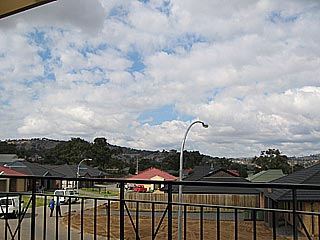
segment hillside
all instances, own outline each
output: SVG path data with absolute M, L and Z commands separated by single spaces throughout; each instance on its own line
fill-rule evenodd
M 72 138 L 71 140 L 65 141 L 44 138 L 36 139 L 24 139 L 0 141 L 0 153 L 9 153 L 16 154 L 21 158 L 26 160 L 43 164 L 78 164 L 83 158 L 90 158 L 94 160 L 86 163 L 105 171 L 119 172 L 128 171 L 135 174 L 137 167 L 139 171 L 153 167 L 168 171 L 174 175 L 178 175 L 180 153 L 176 150 L 164 151 L 166 150 L 158 151 L 140 150 L 119 146 L 109 144 L 106 138 L 96 138 L 92 143 L 79 138 Z M 232 159 L 213 157 L 201 154 L 197 151 L 185 151 L 184 156 L 184 169 L 192 169 L 195 165 L 209 164 L 213 167 L 217 168 L 221 167 L 235 170 L 243 176 L 247 176 L 247 171 L 256 171 L 251 163 L 253 158 L 239 159 Z M 301 157 L 290 157 L 288 162 L 303 166 L 312 165 L 319 158 L 320 154 Z
M 29 139 L 7 140 L 0 143 L 0 153 L 13 153 L 29 161 L 47 164 L 76 164 L 85 158 L 92 158 L 93 162 L 87 163 L 104 171 L 129 169 L 130 172 L 135 173 L 138 164 L 139 171 L 152 167 L 154 167 L 169 171 L 177 176 L 179 167 L 179 157 L 180 153 L 175 150 L 167 151 L 158 151 L 140 150 L 119 146 L 109 144 L 105 138 L 97 138 L 91 143 L 79 138 L 73 138 L 68 141 L 62 141 L 44 138 L 39 139 Z M 191 152 L 186 151 L 184 155 L 185 163 L 185 168 L 193 168 L 193 166 L 214 161 L 216 166 L 229 165 L 229 161 L 225 159 L 220 160 L 212 157 L 201 154 L 197 151 Z

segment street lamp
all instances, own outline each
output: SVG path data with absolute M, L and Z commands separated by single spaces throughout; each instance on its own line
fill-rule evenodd
M 87 161 L 92 161 L 92 159 L 88 158 L 84 159 L 82 159 L 78 165 L 77 168 L 77 178 L 81 177 L 80 176 L 80 164 L 81 166 L 82 162 Z M 77 191 L 79 194 L 79 181 L 77 181 Z
M 184 136 L 181 147 L 180 154 L 180 160 L 179 177 L 179 181 L 182 181 L 183 169 L 183 154 L 185 143 L 188 133 L 193 125 L 199 123 L 201 123 L 203 128 L 208 128 L 208 125 L 201 121 L 197 120 L 197 121 L 192 122 L 187 129 Z M 179 203 L 178 210 L 178 240 L 182 240 L 182 205 L 181 207 L 182 199 L 182 186 L 180 183 L 179 187 L 178 198 Z

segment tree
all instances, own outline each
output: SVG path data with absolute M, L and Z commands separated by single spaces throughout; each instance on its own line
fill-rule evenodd
M 290 166 L 288 162 L 289 158 L 285 155 L 282 155 L 279 149 L 269 149 L 265 151 L 261 151 L 261 153 L 259 157 L 254 157 L 253 162 L 259 166 L 260 166 L 260 170 L 275 169 L 282 169 L 284 173 L 288 174 L 290 171 Z
M 16 153 L 16 149 L 14 145 L 6 143 L 7 142 L 0 142 L 0 154 L 14 154 Z
M 111 152 L 108 146 L 107 140 L 104 138 L 98 138 L 94 139 L 94 142 L 91 147 L 91 153 L 92 153 L 91 157 L 98 166 L 103 170 L 110 168 Z
M 82 159 L 87 158 L 91 158 L 91 154 L 90 143 L 82 139 L 78 138 L 72 138 L 72 139 L 66 142 L 62 142 L 60 143 L 54 148 L 47 152 L 45 157 L 47 162 L 48 161 L 57 164 L 65 164 L 63 163 L 72 164 L 78 164 Z

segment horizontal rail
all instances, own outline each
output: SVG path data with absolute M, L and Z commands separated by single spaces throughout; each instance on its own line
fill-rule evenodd
M 24 209 L 18 211 L 18 219 L 1 218 L 0 223 L 4 226 L 0 228 L 0 239 L 72 239 L 76 236 L 82 239 L 100 239 L 98 236 L 104 239 L 125 238 L 129 235 L 134 239 L 149 238 L 153 239 L 157 238 L 176 239 L 176 232 L 172 229 L 177 227 L 177 206 L 182 205 L 184 222 L 183 229 L 185 239 L 188 235 L 189 228 L 198 226 L 196 234 L 198 239 L 207 239 L 206 230 L 209 226 L 215 228 L 217 239 L 224 239 L 224 221 L 230 221 L 229 226 L 233 225 L 234 239 L 239 239 L 243 233 L 240 222 L 244 220 L 244 215 L 249 212 L 251 216 L 245 223 L 249 221 L 252 227 L 250 238 L 256 239 L 260 230 L 258 226 L 262 220 L 270 225 L 271 234 L 268 239 L 276 239 L 280 234 L 278 222 L 284 221 L 288 225 L 292 225 L 292 233 L 293 239 L 298 239 L 300 235 L 305 233 L 305 236 L 319 236 L 320 226 L 320 213 L 317 208 L 310 210 L 299 208 L 298 190 L 320 190 L 320 185 L 297 184 L 261 183 L 218 182 L 164 181 L 117 179 L 78 178 L 43 177 L 27 176 L 22 178 L 30 181 L 31 191 L 25 192 L 2 192 L 2 199 L 17 196 L 21 199 L 26 199 Z M 249 206 L 230 205 L 217 203 L 205 203 L 197 202 L 193 203 L 173 201 L 178 193 L 172 188 L 179 185 L 188 186 L 205 186 L 231 188 L 249 188 L 260 189 L 260 200 L 269 196 L 264 195 L 264 189 L 285 189 L 292 192 L 292 200 L 283 205 L 274 200 L 271 205 Z M 50 217 L 48 205 L 50 200 L 56 197 L 53 193 L 36 193 L 36 181 L 51 181 L 49 180 L 68 181 L 74 181 L 104 184 L 106 188 L 111 184 L 119 184 L 118 196 L 114 197 L 81 195 L 76 197 L 68 196 L 69 200 L 73 198 L 79 198 L 76 204 L 69 203 L 60 207 L 64 209 L 62 219 L 55 211 L 54 218 Z M 125 187 L 126 183 L 145 184 L 159 184 L 168 186 L 168 191 L 162 194 L 162 200 L 156 200 L 157 193 L 135 193 L 136 200 L 129 198 L 131 192 L 126 192 Z M 151 204 L 148 210 L 143 209 L 142 204 Z M 156 209 L 156 205 L 163 205 L 163 210 Z M 12 176 L 8 179 L 21 179 L 22 177 Z M 142 196 L 148 196 L 149 200 L 143 199 Z M 302 230 L 298 227 L 298 223 L 303 226 Z M 9 177 L 0 175 L 0 179 Z M 307 221 L 312 224 L 306 224 L 302 221 Z M 4 213 L 5 208 L 1 207 Z M 64 222 L 65 226 L 60 224 Z

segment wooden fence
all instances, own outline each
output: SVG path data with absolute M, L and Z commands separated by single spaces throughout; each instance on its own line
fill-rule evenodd
M 259 207 L 259 195 L 242 195 L 220 194 L 183 194 L 183 203 L 194 204 L 217 205 L 230 206 L 253 207 Z M 128 200 L 146 201 L 155 202 L 167 202 L 168 198 L 167 194 L 161 193 L 135 193 L 131 192 L 125 194 L 125 199 Z M 143 203 L 139 202 L 139 209 L 142 211 L 150 211 L 152 207 L 152 203 Z M 167 204 L 155 204 L 155 211 L 162 211 L 166 208 Z M 134 202 L 125 202 L 130 210 L 136 209 L 137 204 Z M 189 206 L 187 211 L 199 211 L 199 207 L 193 206 Z M 172 194 L 172 202 L 178 202 L 178 194 Z M 177 211 L 179 206 L 175 205 L 173 207 L 173 211 Z M 209 211 L 209 208 L 205 209 Z

